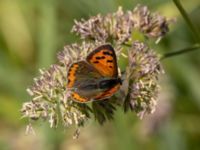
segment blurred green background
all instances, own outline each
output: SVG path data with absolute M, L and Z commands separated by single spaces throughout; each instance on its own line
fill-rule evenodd
M 50 129 L 48 124 L 40 123 L 34 124 L 36 135 L 25 135 L 25 126 L 27 122 L 21 119 L 20 110 L 23 102 L 31 100 L 26 92 L 26 88 L 33 83 L 33 78 L 38 75 L 38 68 L 48 68 L 49 65 L 56 62 L 56 53 L 64 48 L 62 46 L 78 41 L 78 38 L 70 33 L 74 19 L 88 18 L 99 13 L 103 14 L 116 11 L 118 6 L 122 6 L 124 10 L 133 9 L 138 2 L 148 6 L 150 10 L 159 12 L 166 17 L 172 17 L 177 19 L 176 23 L 171 26 L 170 31 L 164 39 L 157 45 L 153 45 L 154 49 L 161 53 L 169 52 L 191 46 L 195 43 L 195 38 L 174 4 L 172 0 L 69 0 L 34 0 L 30 1 L 24 0 L 0 0 L 0 150 L 25 150 L 29 149 L 48 150 L 108 150 L 112 149 L 119 150 L 147 149 L 166 150 L 200 150 L 200 51 L 197 51 L 163 60 L 163 64 L 166 74 L 161 80 L 162 87 L 157 109 L 155 113 L 140 121 L 135 114 L 130 112 L 124 115 L 122 110 L 118 110 L 115 116 L 115 120 L 111 122 L 107 122 L 103 127 L 94 122 L 88 123 L 85 128 L 81 130 L 81 134 L 78 140 L 72 140 L 73 129 Z M 200 29 L 200 0 L 182 0 L 181 2 L 195 25 Z

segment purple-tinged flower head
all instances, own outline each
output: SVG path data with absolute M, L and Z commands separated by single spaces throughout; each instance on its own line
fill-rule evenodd
M 134 25 L 134 28 L 136 28 L 140 30 L 144 35 L 150 38 L 154 38 L 158 39 L 163 37 L 169 30 L 169 24 L 173 22 L 173 20 L 171 19 L 167 19 L 167 18 L 163 16 L 158 14 L 159 13 L 151 13 L 147 7 L 148 6 L 142 6 L 138 5 L 130 14 L 130 17 Z
M 168 31 L 168 27 L 171 21 L 165 17 L 160 15 L 156 13 L 151 13 L 146 6 L 142 6 L 138 5 L 133 11 L 123 11 L 121 6 L 118 8 L 117 12 L 113 13 L 110 13 L 104 16 L 100 15 L 94 16 L 87 20 L 82 19 L 79 21 L 75 20 L 75 24 L 72 29 L 72 32 L 75 33 L 85 40 L 88 39 L 92 40 L 97 41 L 109 42 L 117 44 L 123 44 L 131 41 L 132 40 L 132 34 L 137 30 L 141 31 L 144 35 L 150 38 L 156 38 L 158 39 L 163 37 Z
M 129 93 L 127 99 L 126 97 L 125 105 L 125 109 L 132 108 L 130 109 L 134 111 L 142 118 L 145 113 L 153 113 L 155 109 L 157 99 L 158 89 L 159 91 L 158 78 L 159 74 L 163 73 L 163 70 L 160 63 L 159 58 L 155 52 L 143 43 L 136 41 L 129 50 L 128 55 L 129 53 L 129 64 L 127 77 L 129 84 Z

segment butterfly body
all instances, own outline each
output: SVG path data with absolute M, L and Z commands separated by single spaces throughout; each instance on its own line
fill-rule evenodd
M 86 102 L 94 100 L 100 100 L 105 99 L 113 95 L 119 89 L 121 84 L 121 80 L 119 76 L 118 75 L 118 71 L 116 57 L 115 53 L 111 45 L 102 45 L 96 49 L 91 53 L 87 56 L 86 61 L 80 61 L 72 64 L 69 69 L 68 72 L 68 77 L 67 75 L 68 81 L 67 88 L 70 88 L 72 92 L 71 96 L 75 101 L 80 102 Z

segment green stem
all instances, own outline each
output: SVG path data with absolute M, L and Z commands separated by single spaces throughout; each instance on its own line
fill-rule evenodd
M 161 60 L 171 57 L 179 55 L 184 53 L 191 52 L 197 50 L 199 50 L 200 49 L 200 45 L 198 44 L 195 45 L 191 47 L 185 48 L 174 52 L 170 52 L 162 55 L 164 56 L 161 57 Z
M 197 42 L 200 43 L 200 35 L 198 31 L 195 26 L 194 26 L 192 22 L 188 16 L 188 15 L 181 4 L 179 0 L 173 0 L 173 1 L 183 17 L 186 22 L 192 31 L 193 34 L 195 39 L 197 39 Z

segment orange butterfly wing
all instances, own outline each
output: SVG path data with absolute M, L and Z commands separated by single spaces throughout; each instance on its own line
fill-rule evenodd
M 79 65 L 78 63 L 75 63 L 71 65 L 68 71 L 68 75 L 67 78 L 68 82 L 67 84 L 67 88 L 73 88 L 74 85 L 76 80 L 77 80 L 76 74 L 78 69 Z M 80 102 L 86 102 L 89 100 L 86 98 L 81 96 L 77 93 L 76 92 L 72 92 L 71 97 L 72 95 L 72 98 Z
M 109 89 L 103 92 L 95 93 L 95 90 L 97 91 L 98 89 L 93 90 L 94 94 L 85 94 L 87 91 L 83 89 L 81 91 L 79 88 L 81 84 L 86 85 L 90 84 L 88 79 L 97 80 L 101 78 L 112 78 L 116 79 L 119 78 L 118 75 L 117 61 L 115 52 L 111 45 L 107 44 L 108 45 L 103 45 L 99 47 L 89 54 L 86 59 L 87 62 L 83 61 L 77 62 L 72 64 L 69 69 L 67 79 L 68 79 L 67 88 L 76 88 L 79 90 L 72 90 L 72 94 L 71 95 L 73 99 L 79 102 L 87 102 L 91 100 L 100 100 L 105 99 L 113 95 L 120 87 L 120 83 L 117 83 L 116 85 Z
M 77 63 L 75 63 L 71 65 L 68 71 L 67 79 L 68 81 L 67 88 L 72 88 L 75 82 L 76 78 L 75 73 L 76 73 L 79 66 Z
M 76 92 L 72 92 L 71 96 L 72 96 L 73 99 L 77 101 L 82 103 L 90 101 L 89 100 L 89 99 L 85 97 L 80 96 L 80 94 Z
M 91 65 L 88 62 L 84 61 L 78 61 L 80 62 L 76 62 L 71 65 L 68 70 L 67 81 L 67 88 L 69 88 L 70 89 L 72 93 L 71 95 L 73 99 L 79 102 L 85 102 L 89 101 L 94 98 L 98 93 L 99 95 L 99 91 L 96 86 L 98 84 L 98 80 L 103 78 L 101 74 Z
M 103 45 L 94 50 L 94 51 L 87 56 L 86 60 L 99 71 L 100 74 L 105 77 L 118 77 L 118 73 L 117 62 L 116 55 L 114 51 L 114 50 L 111 45 L 107 44 L 108 45 Z
M 100 100 L 105 99 L 111 97 L 114 93 L 118 91 L 121 85 L 121 83 L 116 84 L 113 88 L 112 86 L 112 88 L 105 91 L 106 92 L 101 93 L 94 98 L 96 100 Z
M 114 50 L 111 45 L 107 44 L 108 45 L 103 45 L 94 50 L 94 51 L 87 56 L 86 60 L 99 71 L 101 75 L 105 77 L 109 77 L 118 78 L 118 69 L 116 55 Z M 97 95 L 94 99 L 99 100 L 107 98 L 111 96 L 119 89 L 121 84 L 119 83 L 112 87 L 112 88 L 107 90 L 104 92 Z

